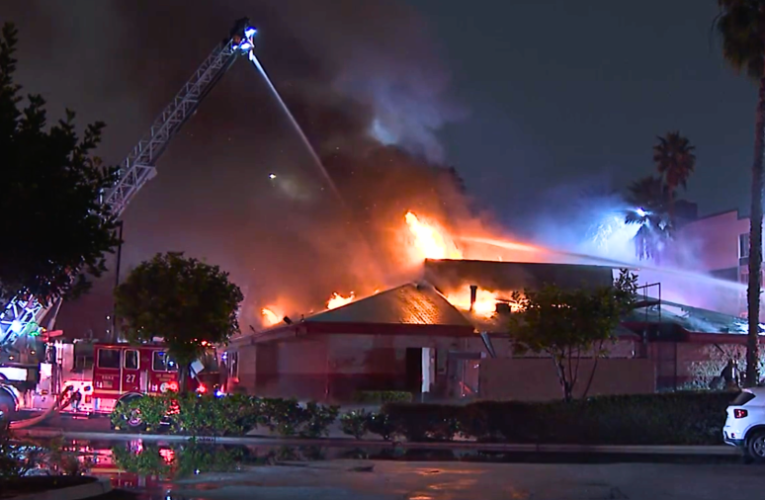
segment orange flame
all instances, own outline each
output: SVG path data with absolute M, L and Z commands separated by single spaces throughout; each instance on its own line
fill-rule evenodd
M 355 300 L 355 295 L 353 290 L 347 298 L 337 293 L 333 293 L 327 303 L 327 309 L 334 309 L 346 305 Z
M 427 259 L 462 259 L 463 255 L 447 232 L 441 227 L 438 224 L 422 220 L 416 215 L 410 211 L 405 214 L 405 220 L 413 237 L 413 245 L 417 254 L 418 260 Z
M 278 314 L 273 310 L 274 306 L 269 306 L 271 307 L 263 308 L 261 311 L 264 326 L 268 327 L 276 325 L 282 321 L 283 315 Z
M 473 306 L 473 314 L 487 319 L 493 317 L 496 311 L 496 306 L 498 302 L 503 302 L 508 303 L 512 312 L 516 312 L 520 309 L 520 305 L 511 301 L 512 292 L 491 292 L 487 290 L 479 288 L 476 294 L 476 300 Z M 447 300 L 454 306 L 464 311 L 470 311 L 470 288 L 466 286 L 457 291 L 446 294 Z

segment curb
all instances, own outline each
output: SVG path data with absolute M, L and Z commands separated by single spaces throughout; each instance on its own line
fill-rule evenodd
M 83 500 L 111 492 L 113 488 L 108 478 L 99 478 L 94 482 L 82 485 L 50 490 L 42 492 L 11 497 L 7 500 Z
M 391 442 L 379 440 L 356 440 L 349 438 L 310 439 L 298 438 L 257 437 L 253 436 L 237 437 L 192 436 L 180 435 L 114 433 L 100 432 L 68 432 L 61 429 L 30 429 L 29 431 L 15 433 L 20 437 L 24 436 L 46 438 L 62 437 L 78 439 L 120 441 L 142 440 L 146 441 L 183 442 L 193 440 L 202 444 L 252 445 L 271 446 L 308 446 L 362 448 L 444 449 L 445 450 L 471 450 L 530 453 L 578 453 L 662 455 L 733 456 L 741 453 L 736 447 L 722 445 L 592 445 L 485 443 L 470 441 L 430 442 Z

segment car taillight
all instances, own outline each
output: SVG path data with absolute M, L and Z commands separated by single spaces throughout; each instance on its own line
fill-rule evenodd
M 747 417 L 748 413 L 747 410 L 743 409 L 735 409 L 734 412 L 734 418 L 738 419 Z

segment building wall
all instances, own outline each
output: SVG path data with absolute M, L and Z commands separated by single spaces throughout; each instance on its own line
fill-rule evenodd
M 638 345 L 641 341 L 628 337 L 611 342 L 604 346 L 608 353 L 608 358 L 634 358 L 638 354 L 640 346 Z M 496 337 L 492 337 L 492 344 L 498 358 L 512 358 L 517 356 L 513 354 L 512 342 L 507 338 Z M 527 357 L 538 357 L 538 355 L 532 354 Z
M 437 354 L 436 378 L 444 379 L 448 368 L 446 361 L 448 351 L 468 351 L 479 353 L 484 350 L 480 338 L 465 339 L 446 337 L 390 335 L 353 335 L 343 334 L 299 338 L 282 341 L 238 346 L 239 379 L 235 386 L 250 393 L 268 397 L 293 397 L 303 400 L 318 400 L 349 401 L 357 391 L 372 390 L 407 390 L 411 382 L 407 375 L 406 357 L 408 348 L 433 348 Z
M 649 355 L 656 367 L 657 385 L 658 389 L 666 389 L 683 388 L 694 382 L 705 382 L 699 378 L 700 374 L 705 373 L 711 378 L 720 374 L 724 365 L 730 357 L 740 356 L 739 367 L 742 371 L 745 366 L 744 355 L 745 347 L 737 344 L 733 345 L 692 342 L 656 342 L 649 345 Z
M 682 266 L 698 270 L 721 273 L 739 268 L 739 250 L 740 236 L 749 232 L 749 218 L 739 218 L 738 212 L 734 210 L 688 223 L 679 230 L 676 236 L 677 243 L 671 253 L 672 261 Z
M 561 399 L 562 392 L 555 368 L 549 358 L 494 358 L 480 361 L 479 393 L 481 398 L 495 400 L 541 401 Z M 588 395 L 637 394 L 646 394 L 655 392 L 656 385 L 655 368 L 653 362 L 647 359 L 600 359 Z M 592 370 L 593 360 L 580 360 L 579 377 L 574 393 L 576 397 L 581 397 L 587 385 L 587 380 Z

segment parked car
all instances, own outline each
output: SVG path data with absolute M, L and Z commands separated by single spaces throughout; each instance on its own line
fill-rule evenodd
M 728 407 L 726 421 L 723 431 L 724 443 L 740 448 L 747 459 L 760 463 L 765 463 L 765 387 L 744 389 Z

